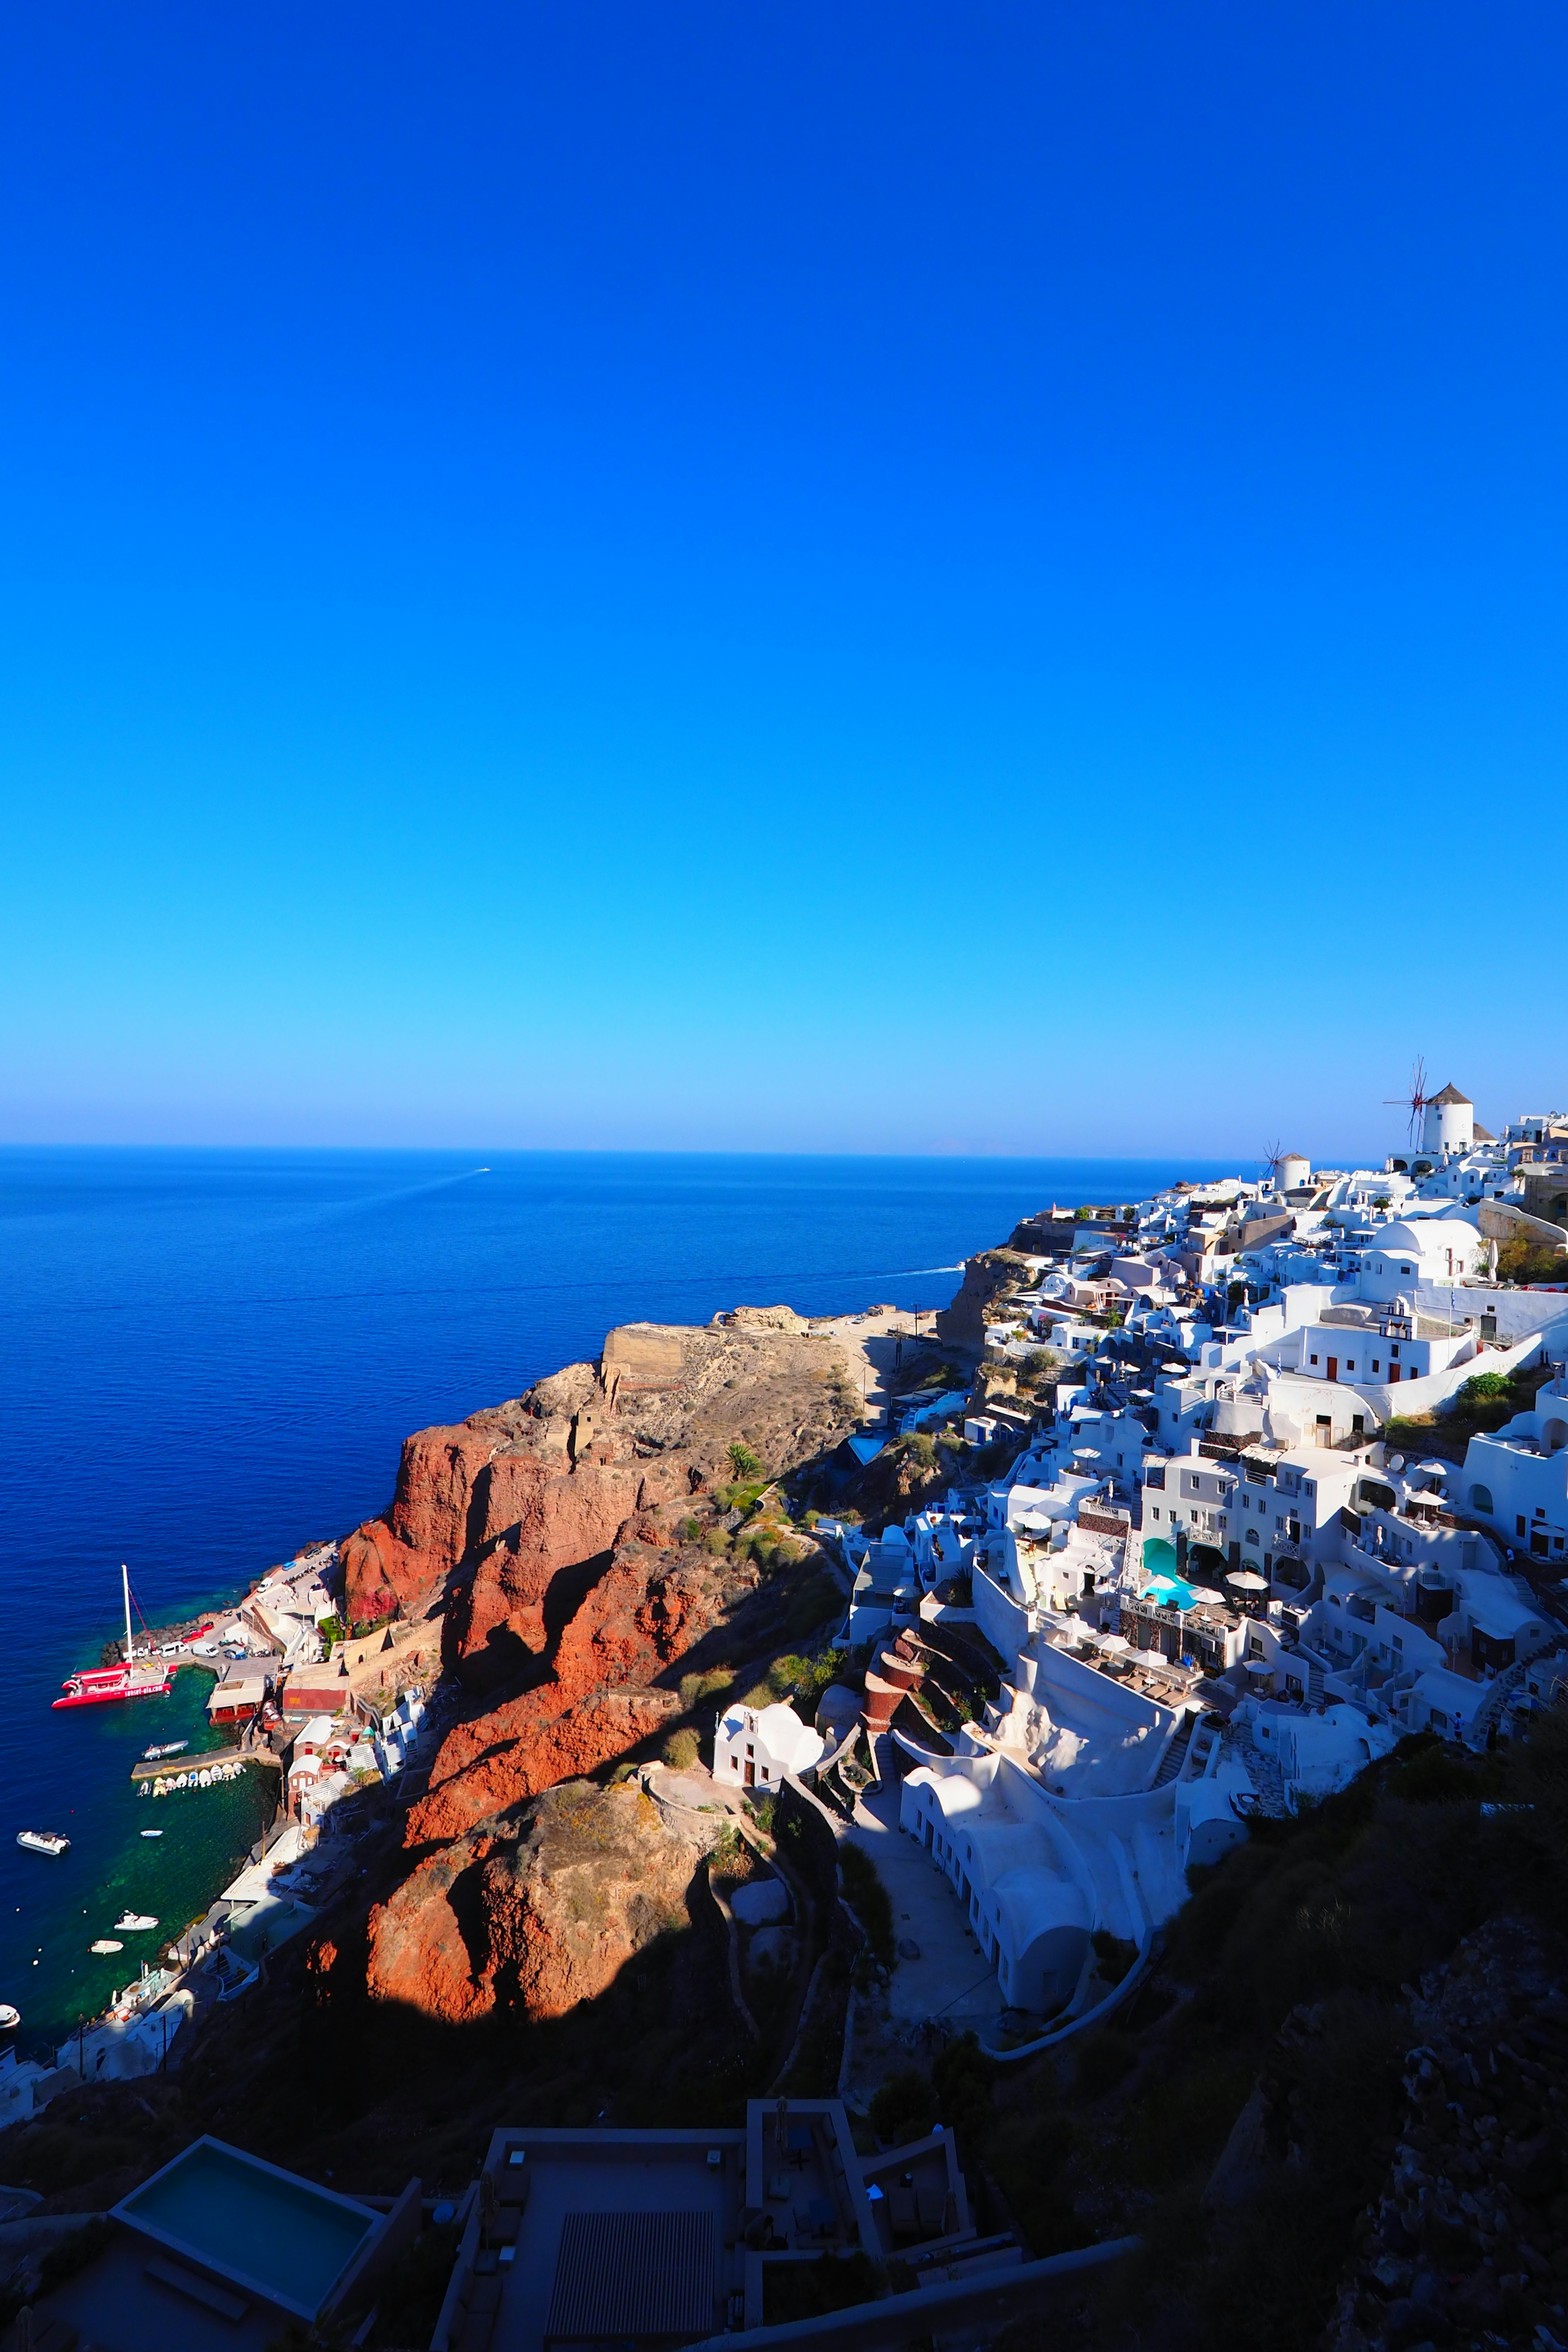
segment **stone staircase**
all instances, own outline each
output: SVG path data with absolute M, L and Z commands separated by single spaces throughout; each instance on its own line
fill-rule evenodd
M 1194 1713 L 1189 1713 L 1184 1725 L 1179 1725 L 1173 1732 L 1167 1746 L 1152 1785 L 1156 1789 L 1166 1785 L 1180 1777 L 1186 1759 L 1194 1741 L 1199 1717 Z
M 1288 1817 L 1291 1809 L 1285 1796 L 1284 1778 L 1278 1760 L 1259 1747 L 1244 1726 L 1232 1723 L 1228 1735 L 1252 1781 L 1255 1795 L 1249 1805 L 1247 1800 L 1237 1800 L 1238 1809 L 1278 1818 Z
M 1568 1648 L 1568 1633 L 1559 1625 L 1539 1639 L 1520 1657 L 1496 1677 L 1478 1710 L 1468 1737 L 1468 1744 L 1482 1746 L 1500 1721 L 1509 1695 L 1521 1684 L 1532 1665 L 1545 1654 L 1557 1648 Z

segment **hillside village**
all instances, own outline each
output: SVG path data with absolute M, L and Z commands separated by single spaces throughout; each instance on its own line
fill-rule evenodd
M 1155 2191 L 1118 2170 L 1148 2111 L 1130 2105 L 1070 2196 L 1054 2187 L 1073 2128 L 1041 2138 L 1063 2081 L 1100 2097 L 1203 1975 L 1183 1941 L 1213 1887 L 1418 1758 L 1452 1757 L 1437 1790 L 1510 1791 L 1505 1759 L 1551 1755 L 1568 1656 L 1568 1115 L 1521 1116 L 1491 1136 L 1449 1085 L 1377 1170 L 1332 1171 L 1280 1151 L 1261 1173 L 1085 1209 L 1039 1208 L 974 1259 L 932 1331 L 891 1307 L 829 1319 L 742 1307 L 700 1329 L 635 1325 L 510 1403 L 410 1439 L 386 1517 L 268 1573 L 226 1623 L 184 1643 L 216 1672 L 211 1721 L 279 1779 L 277 1830 L 214 1907 L 75 2049 L 9 2072 L 16 2181 L 66 2162 L 50 2109 L 68 2086 L 87 2135 L 124 2130 L 112 2100 L 180 2068 L 142 2165 L 114 2178 L 120 2235 L 39 2308 L 96 2341 L 142 2257 L 143 2189 L 242 2159 L 195 2130 L 240 2114 L 248 2146 L 323 2177 L 380 2151 L 353 2198 L 261 2164 L 241 2196 L 348 2206 L 358 2251 L 310 2303 L 266 2282 L 230 2241 L 156 2256 L 185 2341 L 265 2342 L 289 2315 L 370 2344 L 459 2348 L 609 2340 L 656 2351 L 745 2332 L 930 2342 L 936 2314 L 977 2343 L 1080 2306 L 1094 2272 L 1134 2256 L 1125 2205 L 1158 2216 Z M 1268 2181 L 1277 2053 L 1226 2141 L 1264 2043 L 1227 1993 L 1214 2063 L 1232 2068 L 1189 2132 L 1199 2179 Z M 1476 2233 L 1477 2311 L 1549 2317 L 1568 2223 L 1444 2209 L 1446 2231 Z M 1345 2285 L 1343 2352 L 1377 2343 L 1420 2232 L 1384 2200 L 1375 2222 L 1384 2284 Z M 1552 2032 L 1553 1946 L 1486 1959 L 1532 2033 Z M 1335 2230 L 1386 2153 L 1381 2139 L 1343 2172 Z M 1507 2159 L 1507 2180 L 1547 2208 L 1558 2174 Z M 148 1797 L 196 1784 L 200 1759 L 173 1757 Z M 1529 2230 L 1548 2251 L 1500 2277 L 1501 2249 Z M 1534 1800 L 1479 1806 L 1516 1838 Z M 1321 2304 L 1340 2242 L 1318 2230 Z
M 1281 1153 L 1264 1181 L 1188 1186 L 1105 1211 L 1037 1213 L 972 1269 L 946 1328 L 959 1338 L 966 1307 L 983 1349 L 973 1393 L 961 1411 L 964 1445 L 1010 1456 L 1002 1473 L 871 1533 L 852 1522 L 826 1522 L 856 1575 L 846 1638 L 871 1645 L 863 1709 L 879 1780 L 900 1787 L 898 1822 L 949 1876 L 997 1977 L 998 2052 L 1126 1997 L 1135 1976 L 1107 1990 L 1093 1970 L 1097 1937 L 1150 1953 L 1156 1930 L 1185 1899 L 1189 1874 L 1244 1837 L 1249 1815 L 1283 1814 L 1342 1787 L 1409 1733 L 1433 1733 L 1478 1752 L 1521 1736 L 1568 1685 L 1568 1118 L 1524 1115 L 1491 1136 L 1454 1086 L 1422 1104 L 1418 1143 L 1373 1170 L 1314 1171 L 1305 1157 Z M 996 1695 L 955 1727 L 919 1704 L 979 1635 L 1000 1670 Z M 929 1431 L 951 1400 L 913 1400 L 900 1426 Z

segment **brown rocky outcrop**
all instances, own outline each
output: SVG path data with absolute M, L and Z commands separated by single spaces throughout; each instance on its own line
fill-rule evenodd
M 654 1732 L 678 1705 L 672 1694 L 651 1687 L 655 1677 L 682 1654 L 715 1621 L 722 1605 L 716 1579 L 695 1566 L 672 1566 L 634 1541 L 619 1552 L 562 1630 L 550 1679 L 454 1727 L 444 1739 L 432 1765 L 427 1795 L 410 1810 L 405 1841 L 409 1849 L 459 1836 L 498 1810 L 537 1792 L 568 1774 L 590 1771 Z
M 434 1572 L 426 1557 L 398 1542 L 384 1519 L 366 1521 L 342 1542 L 340 1556 L 344 1583 L 344 1613 L 349 1624 L 371 1622 L 413 1609 L 432 1581 Z
M 1002 1295 L 1027 1278 L 1030 1271 L 1025 1256 L 1009 1248 L 996 1248 L 977 1255 L 966 1260 L 963 1282 L 949 1306 L 937 1313 L 936 1333 L 942 1343 L 977 1354 L 984 1347 L 986 1313 Z
M 777 1328 L 781 1309 L 737 1309 L 731 1325 L 708 1327 L 622 1326 L 608 1334 L 600 1365 L 574 1364 L 518 1398 L 453 1426 L 425 1429 L 405 1442 L 390 1512 L 355 1530 L 343 1546 L 346 1610 L 352 1622 L 416 1610 L 452 1587 L 447 1622 L 447 1654 L 455 1661 L 481 1661 L 503 1633 L 536 1655 L 549 1645 L 551 1587 L 557 1577 L 608 1552 L 634 1519 L 730 1475 L 729 1446 L 742 1442 L 776 1474 L 837 1442 L 851 1423 L 838 1385 L 847 1366 L 843 1348 L 790 1315 L 789 1328 Z
M 450 2022 L 465 2022 L 502 2007 L 518 2007 L 536 2017 L 555 2017 L 605 1990 L 625 1965 L 660 1934 L 688 1924 L 687 1891 L 704 1849 L 696 1829 L 676 1829 L 641 1790 L 630 1786 L 606 1790 L 571 1780 L 542 1794 L 517 1819 L 461 1838 L 417 1867 L 369 1922 L 368 1983 L 374 1999 L 401 2001 Z
M 342 1548 L 352 1619 L 444 1608 L 444 1651 L 476 1695 L 505 1686 L 506 1695 L 447 1730 L 405 1828 L 411 1875 L 371 1919 L 370 1989 L 453 2021 L 476 2017 L 505 2000 L 552 2015 L 599 1988 L 671 1911 L 694 1856 L 665 1841 L 652 1858 L 636 1794 L 572 1799 L 563 1786 L 625 1754 L 679 1710 L 667 1671 L 757 1584 L 756 1569 L 708 1552 L 685 1525 L 695 1501 L 733 1476 L 730 1448 L 742 1444 L 776 1475 L 836 1445 L 857 1414 L 845 1348 L 785 1310 L 757 1309 L 704 1329 L 635 1324 L 609 1333 L 599 1366 L 573 1365 L 510 1402 L 406 1441 L 390 1512 L 356 1530 Z M 602 1844 L 586 1934 L 565 1895 L 549 1896 L 545 1881 L 559 1867 L 566 1886 L 587 1884 L 562 1857 L 592 1830 Z M 510 1825 L 523 1804 L 533 1806 L 522 1843 Z

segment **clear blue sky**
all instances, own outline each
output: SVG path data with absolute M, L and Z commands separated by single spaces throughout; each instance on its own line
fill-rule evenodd
M 1412 1055 L 1468 1088 L 1488 1121 L 1568 1097 L 1559 982 L 1564 858 L 1568 20 L 1559 5 L 865 0 L 163 5 L 56 0 L 0 27 L 0 1139 L 341 1141 L 1070 1151 L 1384 1148 Z

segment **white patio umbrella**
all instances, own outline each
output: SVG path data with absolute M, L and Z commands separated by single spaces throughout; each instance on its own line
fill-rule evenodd
M 1268 1590 L 1267 1580 L 1251 1570 L 1241 1570 L 1229 1575 L 1226 1580 L 1234 1589 L 1251 1591 L 1263 1591 Z

